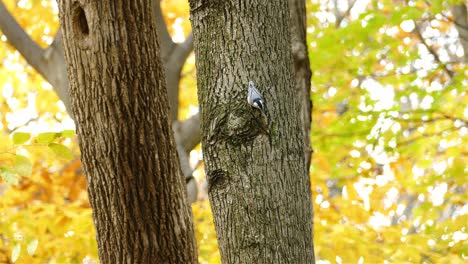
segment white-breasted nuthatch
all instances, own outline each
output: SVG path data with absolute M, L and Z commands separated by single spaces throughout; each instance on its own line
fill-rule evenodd
M 255 108 L 259 109 L 262 113 L 263 114 L 265 114 L 265 102 L 262 96 L 258 90 L 257 90 L 253 81 L 249 81 L 248 94 L 247 100 L 249 104 L 250 105 Z

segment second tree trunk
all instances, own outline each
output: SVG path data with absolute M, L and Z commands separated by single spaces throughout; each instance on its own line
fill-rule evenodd
M 309 176 L 304 154 L 303 130 L 301 126 L 299 101 L 296 95 L 290 44 L 289 13 L 287 1 L 211 1 L 191 0 L 190 4 L 192 25 L 194 30 L 196 63 L 203 138 L 202 142 L 209 193 L 223 263 L 313 263 L 312 228 L 312 217 Z M 252 80 L 265 98 L 269 123 L 267 129 L 262 125 L 264 117 L 247 103 L 248 82 Z

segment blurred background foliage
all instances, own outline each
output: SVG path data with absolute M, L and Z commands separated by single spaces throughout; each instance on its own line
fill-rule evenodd
M 312 85 L 314 109 L 311 135 L 314 152 L 310 174 L 313 192 L 315 249 L 318 263 L 466 263 L 468 259 L 468 221 L 467 184 L 468 130 L 467 59 L 451 9 L 464 1 L 384 0 L 307 0 L 309 53 L 313 74 Z M 87 199 L 86 184 L 81 167 L 73 123 L 50 86 L 8 43 L 6 37 L 0 34 L 0 191 L 0 263 L 96 263 L 98 258 L 90 207 Z M 42 47 L 50 45 L 58 28 L 57 8 L 54 0 L 2 0 L 6 6 L 29 35 Z M 204 178 L 202 164 L 194 173 L 200 185 L 201 195 L 193 207 L 200 263 L 219 263 L 220 259 L 209 205 L 203 192 Z M 173 41 L 183 41 L 190 30 L 187 0 L 163 0 L 162 7 Z M 180 93 L 180 118 L 184 119 L 197 111 L 194 59 L 191 55 L 184 67 Z M 200 147 L 191 152 L 194 166 L 200 159 Z

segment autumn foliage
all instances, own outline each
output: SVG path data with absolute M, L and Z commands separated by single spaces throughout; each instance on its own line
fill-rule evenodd
M 403 1 L 389 0 L 367 1 L 314 1 L 307 1 L 309 56 L 313 72 L 312 87 L 314 108 L 311 138 L 314 150 L 310 172 L 314 206 L 314 243 L 318 263 L 465 263 L 468 259 L 468 159 L 468 95 L 466 90 L 468 71 L 463 48 L 455 26 L 451 8 L 461 1 Z M 0 263 L 94 263 L 98 261 L 94 229 L 72 121 L 50 86 L 0 34 L 0 176 Z M 56 1 L 2 1 L 29 35 L 43 48 L 50 45 L 58 28 Z M 200 263 L 220 263 L 209 203 L 203 195 L 204 185 L 203 164 L 199 165 L 194 173 L 201 191 L 200 200 L 192 205 L 199 252 Z M 187 1 L 162 1 L 165 18 L 174 40 L 181 41 L 190 31 Z M 180 93 L 180 118 L 186 118 L 197 111 L 194 57 L 190 56 L 184 67 Z M 191 152 L 192 166 L 201 159 L 199 147 Z

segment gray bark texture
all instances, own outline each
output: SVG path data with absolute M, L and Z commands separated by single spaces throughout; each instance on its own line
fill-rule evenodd
M 288 1 L 264 1 L 260 0 L 244 1 L 218 1 L 190 0 L 190 8 L 196 59 L 198 90 L 201 118 L 203 153 L 208 183 L 208 190 L 223 263 L 313 263 L 312 218 L 310 184 L 304 151 L 304 137 L 300 113 L 301 107 L 296 94 L 292 60 Z M 247 103 L 248 81 L 253 81 L 265 98 L 267 110 L 266 118 L 257 110 Z
M 96 228 L 100 263 L 197 263 L 195 239 L 189 206 L 187 202 L 168 116 L 169 108 L 156 31 L 149 1 L 115 0 L 90 1 L 86 0 L 71 1 L 58 0 L 65 55 L 69 80 L 72 109 L 76 120 L 82 159 L 88 182 L 88 190 Z
M 295 79 L 297 96 L 301 102 L 301 108 L 300 112 L 304 135 L 304 148 L 306 164 L 308 169 L 310 166 L 312 150 L 310 138 L 312 103 L 311 98 L 311 82 L 312 74 L 308 54 L 306 34 L 306 5 L 304 0 L 289 0 L 290 19 L 291 37 L 291 48 L 293 56 Z

